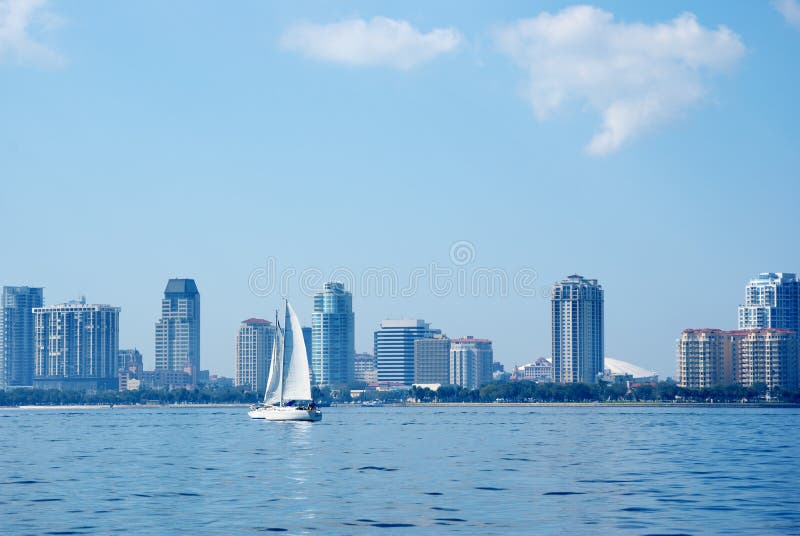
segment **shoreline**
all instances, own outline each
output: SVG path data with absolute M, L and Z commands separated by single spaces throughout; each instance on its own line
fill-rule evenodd
M 534 408 L 539 407 L 588 408 L 594 407 L 605 408 L 750 408 L 756 409 L 773 408 L 783 409 L 800 408 L 800 404 L 771 402 L 727 403 L 684 402 L 678 403 L 662 402 L 506 402 L 432 402 L 428 403 L 384 403 L 383 407 L 429 408 L 510 407 Z M 230 408 L 241 408 L 250 407 L 249 403 L 186 403 L 184 404 L 93 404 L 0 406 L 0 410 L 36 411 L 49 410 L 98 410 L 133 409 Z M 362 404 L 337 404 L 330 407 L 343 408 L 362 408 Z M 373 410 L 377 408 L 365 408 Z
M 620 408 L 625 407 L 683 408 L 711 407 L 728 408 L 800 408 L 800 404 L 788 403 L 755 402 L 749 403 L 721 403 L 687 402 L 676 403 L 668 402 L 518 402 L 487 403 L 479 402 L 433 402 L 429 403 L 384 404 L 385 406 L 430 407 L 616 407 Z

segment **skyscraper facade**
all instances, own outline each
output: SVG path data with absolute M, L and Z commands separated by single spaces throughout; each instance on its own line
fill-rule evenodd
M 119 308 L 103 305 L 86 304 L 83 300 L 33 309 L 35 337 L 34 387 L 68 390 L 87 390 L 118 389 Z
M 261 393 L 265 390 L 268 377 L 275 334 L 275 328 L 270 321 L 256 318 L 249 318 L 241 323 L 236 340 L 236 356 L 234 382 L 234 386 L 243 386 Z
M 155 326 L 155 370 L 183 371 L 189 374 L 191 383 L 196 384 L 200 366 L 200 294 L 193 279 L 170 279 L 165 289 L 162 301 L 161 316 Z
M 797 332 L 800 327 L 800 280 L 794 273 L 762 273 L 756 278 L 751 280 L 747 285 L 745 291 L 745 304 L 738 307 L 738 323 L 739 329 L 769 328 L 789 329 Z
M 2 292 L 2 303 L 0 303 L 0 389 L 19 386 L 32 386 L 33 382 L 35 355 L 35 348 L 34 343 L 35 333 L 33 309 L 43 307 L 43 289 L 37 287 L 15 286 L 4 286 Z
M 381 322 L 380 329 L 374 332 L 374 350 L 378 371 L 378 381 L 411 386 L 414 382 L 414 344 L 416 339 L 429 338 L 436 334 L 441 334 L 441 330 L 431 329 L 429 324 L 420 319 L 405 319 L 403 320 L 385 320 Z
M 419 338 L 414 341 L 414 384 L 450 384 L 450 339 L 443 335 L 437 334 L 430 338 Z
M 492 380 L 492 371 L 493 355 L 492 342 L 487 339 L 478 339 L 471 337 L 452 339 L 450 346 L 450 383 L 469 389 L 477 389 Z
M 311 344 L 312 380 L 315 385 L 339 385 L 351 383 L 353 379 L 353 358 L 355 354 L 355 325 L 352 307 L 352 295 L 340 282 L 329 282 L 324 285 L 323 290 L 314 296 L 314 306 L 312 314 L 312 339 Z
M 604 370 L 604 294 L 602 288 L 595 279 L 586 279 L 578 275 L 571 275 L 554 286 L 551 297 L 552 313 L 552 355 L 555 381 L 561 383 L 596 383 L 598 374 Z

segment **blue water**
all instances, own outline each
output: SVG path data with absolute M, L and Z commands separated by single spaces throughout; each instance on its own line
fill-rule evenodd
M 520 533 L 741 534 L 800 533 L 800 411 L 793 409 L 692 409 L 568 407 L 516 408 L 326 408 L 322 423 L 272 423 L 248 420 L 244 408 L 171 408 L 86 410 L 0 410 L 0 532 L 14 534 L 223 534 L 283 532 L 293 534 L 430 534 L 435 533 L 496 534 Z

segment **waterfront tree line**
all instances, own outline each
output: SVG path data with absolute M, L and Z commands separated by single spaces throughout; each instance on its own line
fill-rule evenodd
M 749 387 L 734 385 L 695 389 L 682 388 L 670 381 L 640 385 L 629 388 L 624 384 L 599 383 L 595 384 L 561 384 L 518 381 L 516 382 L 490 383 L 474 390 L 456 386 L 445 385 L 436 390 L 414 387 L 409 390 L 375 391 L 367 390 L 358 398 L 353 398 L 348 386 L 316 388 L 312 390 L 315 400 L 322 404 L 357 402 L 363 400 L 381 400 L 388 403 L 401 403 L 412 401 L 423 403 L 483 403 L 506 402 L 513 403 L 536 402 L 605 402 L 628 403 L 632 402 L 709 403 L 774 402 L 800 404 L 800 390 L 781 390 L 768 393 L 765 385 Z M 161 404 L 244 404 L 255 403 L 261 398 L 260 394 L 243 388 L 150 390 L 85 392 L 32 389 L 0 390 L 0 406 L 97 404 L 120 405 Z
M 765 385 L 755 385 L 751 387 L 745 387 L 738 385 L 718 386 L 700 389 L 691 389 L 679 387 L 675 382 L 665 381 L 654 384 L 642 384 L 629 388 L 626 384 L 599 382 L 595 384 L 576 383 L 572 384 L 540 383 L 519 381 L 517 382 L 489 383 L 476 390 L 470 390 L 455 386 L 443 386 L 435 391 L 424 388 L 413 388 L 409 393 L 409 397 L 424 402 L 479 402 L 483 403 L 498 402 L 620 402 L 660 402 L 729 403 L 773 401 L 787 403 L 800 403 L 800 390 L 789 391 L 784 390 L 768 393 Z

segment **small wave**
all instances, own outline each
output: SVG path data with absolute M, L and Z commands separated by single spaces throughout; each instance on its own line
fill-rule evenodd
M 363 471 L 367 470 L 386 471 L 390 472 L 399 470 L 396 468 L 390 468 L 378 466 L 362 466 L 364 467 L 359 467 L 359 469 L 357 470 Z

